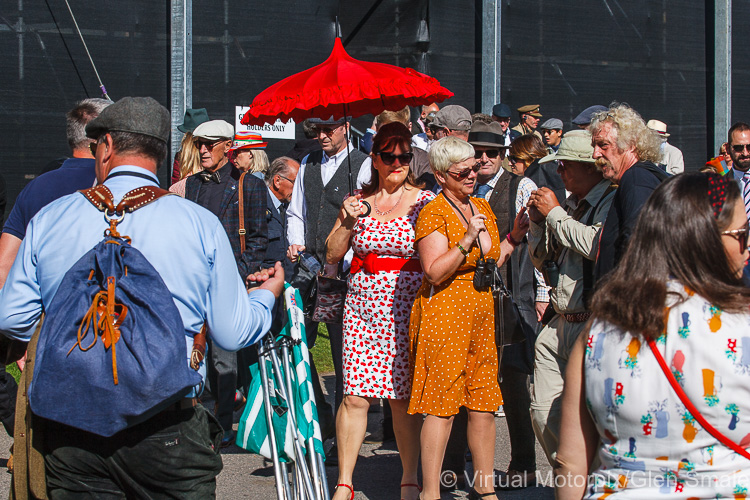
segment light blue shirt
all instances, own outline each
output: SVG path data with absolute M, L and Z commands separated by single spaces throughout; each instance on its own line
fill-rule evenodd
M 192 349 L 192 337 L 207 322 L 209 336 L 215 344 L 226 350 L 234 351 L 257 342 L 271 327 L 271 311 L 275 301 L 273 294 L 266 290 L 256 290 L 248 293 L 238 271 L 227 235 L 218 218 L 203 207 L 177 196 L 166 196 L 127 215 L 118 226 L 119 234 L 130 236 L 133 246 L 143 254 L 159 273 L 170 291 L 183 320 L 186 333 L 186 364 Z M 103 238 L 103 232 L 108 226 L 102 214 L 78 192 L 49 203 L 29 222 L 25 236 L 4 287 L 0 291 L 0 333 L 15 339 L 29 340 L 36 324 L 45 308 L 52 300 L 66 271 Z M 142 168 L 133 166 L 118 166 L 111 173 L 129 171 L 148 175 L 152 180 L 131 176 L 117 176 L 104 181 L 117 204 L 128 191 L 144 185 L 158 186 L 156 175 Z M 205 378 L 205 367 L 202 363 L 199 373 Z

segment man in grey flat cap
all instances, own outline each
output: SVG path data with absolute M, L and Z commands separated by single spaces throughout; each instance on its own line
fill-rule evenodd
M 542 131 L 543 139 L 547 146 L 548 152 L 551 154 L 557 152 L 562 138 L 562 134 L 563 124 L 561 120 L 556 118 L 550 118 L 543 123 L 540 127 Z
M 570 351 L 590 315 L 587 311 L 587 303 L 593 289 L 594 265 L 598 247 L 598 236 L 614 196 L 614 186 L 602 176 L 602 172 L 597 168 L 590 134 L 583 130 L 574 130 L 565 134 L 556 153 L 545 157 L 542 161 L 557 161 L 559 173 L 570 195 L 561 207 L 555 194 L 549 188 L 540 188 L 531 195 L 528 205 L 531 223 L 528 242 L 531 259 L 537 268 L 545 272 L 545 280 L 550 287 L 550 305 L 543 319 L 544 327 L 535 342 L 534 385 L 531 406 L 531 414 L 535 433 L 551 464 L 554 464 L 559 439 L 563 378 Z
M 221 434 L 219 425 L 196 399 L 199 388 L 193 388 L 185 397 L 150 416 L 143 415 L 144 420 L 108 437 L 29 414 L 35 434 L 32 442 L 15 445 L 26 449 L 27 445 L 44 454 L 47 498 L 157 498 L 174 497 L 196 499 L 215 498 L 216 477 L 223 465 L 217 450 Z M 283 270 L 278 264 L 259 288 L 248 294 L 232 257 L 232 249 L 218 219 L 208 211 L 178 196 L 163 196 L 131 213 L 126 213 L 120 227 L 161 277 L 178 309 L 185 331 L 184 363 L 189 364 L 192 341 L 204 323 L 214 343 L 230 351 L 255 343 L 270 327 L 272 306 L 283 289 Z M 102 240 L 104 222 L 101 212 L 79 192 L 58 199 L 40 210 L 30 223 L 0 298 L 4 310 L 0 317 L 0 333 L 19 340 L 29 340 L 42 313 L 58 291 L 68 268 Z M 86 128 L 87 135 L 95 141 L 96 179 L 110 190 L 115 205 L 136 188 L 148 187 L 161 196 L 156 171 L 166 158 L 170 128 L 170 113 L 152 98 L 124 98 L 103 110 Z M 95 380 L 80 376 L 79 383 L 93 385 L 108 377 L 105 372 Z M 69 399 L 70 413 L 77 411 L 81 401 Z M 197 371 L 202 379 L 205 375 L 205 367 L 201 362 Z M 36 373 L 28 364 L 24 373 Z M 14 487 L 27 487 L 14 479 Z M 82 422 L 91 416 L 80 414 Z
M 472 125 L 471 113 L 464 107 L 457 105 L 448 105 L 438 111 L 430 126 L 433 131 L 436 140 L 451 135 L 463 140 L 467 140 L 469 131 Z
M 228 160 L 227 155 L 234 136 L 234 127 L 224 120 L 211 120 L 198 125 L 192 133 L 204 170 L 187 178 L 185 186 L 185 197 L 210 211 L 220 219 L 231 244 L 239 274 L 243 277 L 258 271 L 265 257 L 268 240 L 266 209 L 266 189 L 263 180 L 251 175 L 244 175 L 240 184 L 241 172 Z M 237 355 L 210 344 L 208 370 L 209 387 L 216 401 L 215 414 L 225 432 L 221 445 L 225 448 L 233 442 L 232 418 L 235 404 L 240 404 L 243 396 L 236 393 L 238 372 Z M 240 196 L 242 196 L 242 213 L 240 209 Z
M 602 111 L 606 111 L 609 109 L 605 106 L 601 105 L 593 105 L 588 107 L 579 113 L 572 121 L 574 125 L 581 129 L 587 129 L 591 122 L 594 114 Z

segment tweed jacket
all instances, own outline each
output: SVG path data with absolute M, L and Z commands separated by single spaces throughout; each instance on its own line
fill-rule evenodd
M 259 270 L 264 259 L 268 242 L 268 235 L 266 213 L 266 186 L 260 179 L 252 175 L 246 175 L 243 182 L 244 192 L 244 200 L 245 236 L 246 248 L 244 254 L 241 253 L 239 226 L 239 207 L 238 180 L 241 172 L 237 168 L 232 167 L 231 176 L 227 184 L 221 201 L 219 218 L 229 238 L 240 275 L 244 277 Z M 196 202 L 203 181 L 197 174 L 187 178 L 185 186 L 185 198 L 192 201 Z

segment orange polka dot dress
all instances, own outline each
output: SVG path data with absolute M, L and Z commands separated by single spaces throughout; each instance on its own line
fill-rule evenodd
M 425 279 L 416 297 L 410 319 L 410 364 L 412 371 L 412 389 L 408 413 L 449 416 L 457 414 L 461 405 L 476 411 L 494 411 L 503 403 L 498 381 L 498 358 L 495 341 L 493 296 L 490 291 L 480 292 L 475 289 L 472 282 L 477 261 L 480 256 L 479 248 L 474 245 L 463 264 L 453 276 L 439 285 L 432 285 Z M 462 237 L 467 230 L 444 196 L 438 196 L 421 210 L 416 227 L 416 241 L 438 230 L 447 237 L 451 249 Z M 500 238 L 494 215 L 486 199 L 472 198 L 473 205 L 487 217 L 485 225 L 492 240 L 492 247 L 486 256 L 497 260 L 500 255 Z

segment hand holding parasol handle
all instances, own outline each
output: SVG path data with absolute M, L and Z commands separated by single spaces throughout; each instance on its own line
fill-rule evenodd
M 365 208 L 359 216 L 360 217 L 364 217 L 369 216 L 372 210 L 371 206 L 368 202 L 364 201 L 360 201 L 360 202 Z

